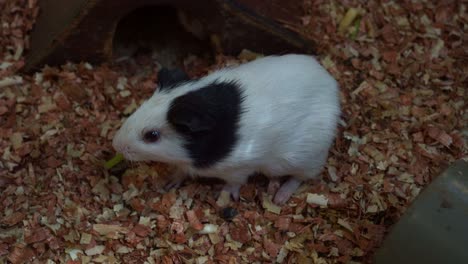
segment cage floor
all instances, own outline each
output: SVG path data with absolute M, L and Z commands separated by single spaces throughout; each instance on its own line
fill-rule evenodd
M 286 205 L 278 207 L 271 203 L 271 193 L 265 180 L 253 181 L 241 189 L 241 202 L 216 201 L 220 185 L 193 181 L 176 190 L 165 192 L 161 188 L 169 171 L 163 164 L 129 164 L 126 170 L 107 171 L 102 164 L 113 155 L 111 140 L 123 117 L 136 109 L 142 100 L 150 96 L 155 87 L 157 61 L 145 53 L 108 65 L 70 64 L 55 68 L 48 67 L 32 75 L 22 75 L 19 71 L 24 64 L 24 53 L 28 47 L 28 34 L 37 13 L 36 0 L 0 0 L 0 207 L 0 263 L 315 263 L 368 263 L 388 231 L 422 189 L 450 163 L 466 156 L 467 42 L 466 5 L 457 0 L 444 3 L 399 1 L 305 1 L 304 15 L 287 26 L 317 41 L 318 60 L 340 81 L 344 119 L 320 181 L 305 183 Z M 239 63 L 252 56 L 244 53 L 236 57 L 218 55 L 213 65 L 196 56 L 188 56 L 183 63 L 191 76 L 200 76 L 223 65 Z M 218 205 L 223 202 L 229 202 L 227 211 Z M 359 7 L 359 15 L 353 19 L 354 7 Z

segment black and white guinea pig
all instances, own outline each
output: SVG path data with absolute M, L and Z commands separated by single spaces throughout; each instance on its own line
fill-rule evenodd
M 197 80 L 190 80 L 184 72 L 163 70 L 159 75 L 159 89 L 126 120 L 113 139 L 113 145 L 116 150 L 124 155 L 127 160 L 138 161 L 158 161 L 173 164 L 178 168 L 173 176 L 170 186 L 178 186 L 186 176 L 196 176 L 215 177 L 227 181 L 224 189 L 230 193 L 235 200 L 239 199 L 239 189 L 253 173 L 259 172 L 269 177 L 293 176 L 280 187 L 274 198 L 274 203 L 281 204 L 287 201 L 300 185 L 302 181 L 318 177 L 326 161 L 330 147 L 334 140 L 340 112 L 338 84 L 329 73 L 311 56 L 290 54 L 290 55 L 264 57 L 238 66 L 221 69 Z

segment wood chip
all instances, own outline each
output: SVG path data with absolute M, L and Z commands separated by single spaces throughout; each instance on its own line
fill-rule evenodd
M 308 204 L 314 204 L 323 207 L 327 207 L 328 205 L 328 199 L 325 195 L 310 193 L 308 193 L 307 196 L 307 200 L 306 200 Z

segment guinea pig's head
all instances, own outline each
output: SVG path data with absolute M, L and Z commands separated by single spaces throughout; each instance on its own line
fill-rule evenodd
M 142 104 L 122 125 L 115 135 L 112 143 L 115 150 L 123 155 L 127 160 L 134 161 L 157 161 L 173 163 L 188 162 L 188 159 L 183 147 L 185 141 L 167 120 L 168 112 L 171 105 L 174 95 L 170 93 L 170 90 L 188 80 L 188 76 L 180 70 L 171 70 L 163 69 L 158 73 L 159 90 L 154 93 L 152 97 Z
M 113 143 L 114 148 L 125 156 L 126 160 L 141 161 L 150 160 L 178 164 L 190 164 L 197 167 L 207 167 L 225 158 L 234 148 L 238 138 L 238 122 L 243 111 L 242 107 L 243 95 L 239 84 L 234 81 L 220 81 L 200 80 L 180 83 L 181 77 L 169 78 L 169 83 L 160 84 L 160 89 L 134 113 L 126 120 L 115 136 Z M 173 73 L 168 77 L 174 77 Z M 179 84 L 174 84 L 175 80 Z
M 116 151 L 123 154 L 126 159 L 132 161 L 150 161 L 173 162 L 181 162 L 186 159 L 183 147 L 183 140 L 166 121 L 167 105 L 164 101 L 151 98 L 142 105 L 125 121 L 117 132 L 113 140 L 113 146 Z

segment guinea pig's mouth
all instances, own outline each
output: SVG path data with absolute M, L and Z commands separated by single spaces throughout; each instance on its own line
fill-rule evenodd
M 125 158 L 126 160 L 134 162 L 156 161 L 160 161 L 161 160 L 156 160 L 154 159 L 154 155 L 143 153 L 145 152 L 136 152 L 129 150 L 125 151 L 123 151 L 122 154 Z
M 139 152 L 135 150 L 134 151 L 130 145 L 131 144 L 126 143 L 126 141 L 120 139 L 117 135 L 114 139 L 112 144 L 114 149 L 119 153 L 121 153 L 127 161 L 143 161 L 140 156 L 141 156 Z
M 125 151 L 121 151 L 121 153 L 124 157 L 126 160 L 131 161 L 142 161 L 144 160 L 140 158 L 137 154 L 137 153 L 127 150 Z

